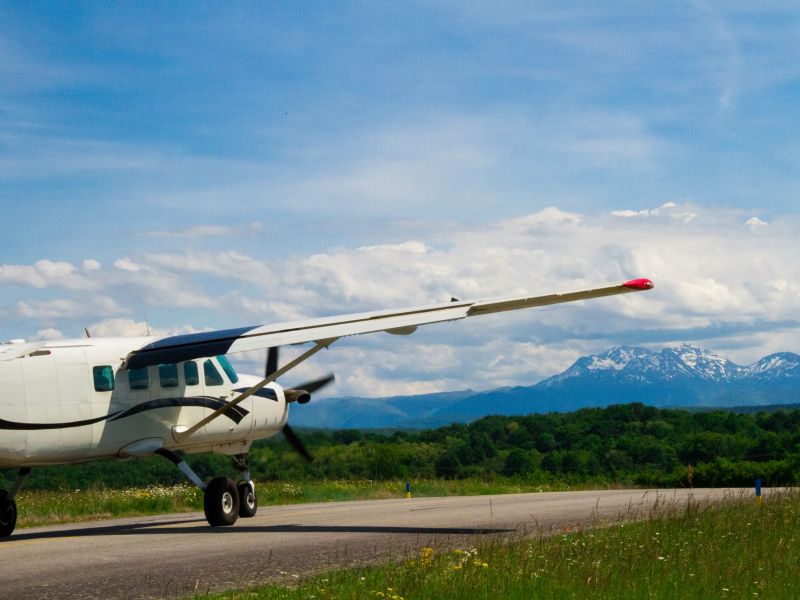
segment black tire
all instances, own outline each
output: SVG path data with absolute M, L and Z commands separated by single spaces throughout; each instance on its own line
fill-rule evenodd
M 258 505 L 257 497 L 254 485 L 250 482 L 242 481 L 237 484 L 237 489 L 239 496 L 239 517 L 244 518 L 251 518 L 255 516 L 257 511 Z
M 0 538 L 9 537 L 13 532 L 15 528 L 17 519 L 17 509 L 15 501 L 8 498 L 7 492 L 4 490 L 0 490 Z
M 228 478 L 218 477 L 211 480 L 204 493 L 204 505 L 205 515 L 209 524 L 213 527 L 220 526 L 232 526 L 236 521 L 239 514 L 239 495 L 234 481 Z

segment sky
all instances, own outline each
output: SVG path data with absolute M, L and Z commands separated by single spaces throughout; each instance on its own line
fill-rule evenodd
M 0 12 L 0 339 L 79 337 L 87 326 L 94 336 L 182 333 L 467 298 L 561 291 L 648 276 L 657 284 L 652 292 L 431 326 L 405 338 L 380 334 L 343 340 L 296 371 L 297 379 L 333 369 L 338 381 L 326 394 L 376 396 L 530 384 L 565 369 L 579 356 L 626 344 L 655 348 L 691 342 L 745 365 L 777 350 L 800 352 L 800 207 L 800 11 L 793 3 L 689 2 L 655 6 L 651 3 L 428 2 L 182 3 L 3 2 Z M 237 356 L 239 369 L 258 372 L 262 356 Z

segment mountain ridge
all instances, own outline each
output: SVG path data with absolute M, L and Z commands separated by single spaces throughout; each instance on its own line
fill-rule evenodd
M 641 402 L 659 407 L 702 408 L 780 405 L 800 402 L 800 355 L 790 352 L 773 353 L 750 365 L 739 365 L 710 351 L 688 344 L 656 351 L 638 347 L 617 346 L 599 354 L 581 357 L 564 371 L 530 386 L 506 387 L 482 391 L 467 390 L 385 398 L 340 397 L 314 402 L 290 413 L 292 424 L 307 427 L 340 428 L 422 428 L 469 421 L 491 414 L 512 415 L 567 411 L 627 402 Z

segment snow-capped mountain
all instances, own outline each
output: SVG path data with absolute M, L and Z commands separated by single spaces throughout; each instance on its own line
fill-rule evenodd
M 800 357 L 796 354 L 787 352 L 773 354 L 763 358 L 756 363 L 746 368 L 749 376 L 762 380 L 766 380 L 782 378 L 796 378 L 800 372 Z
M 620 382 L 648 384 L 662 383 L 677 380 L 724 383 L 745 382 L 752 380 L 764 381 L 800 378 L 800 355 L 786 352 L 770 355 L 749 366 L 740 366 L 707 350 L 687 344 L 673 348 L 666 348 L 658 352 L 636 347 L 616 347 L 601 354 L 583 357 L 562 373 L 542 381 L 538 386 L 550 387 L 562 384 L 569 379 L 580 378 L 586 380 L 610 379 Z
M 533 385 L 476 392 L 466 391 L 382 399 L 344 398 L 314 402 L 292 414 L 293 423 L 303 426 L 332 427 L 430 427 L 456 422 L 466 422 L 491 414 L 518 415 L 539 412 L 560 412 L 632 402 L 638 402 L 661 407 L 731 407 L 800 404 L 800 355 L 788 352 L 772 354 L 751 365 L 742 366 L 706 350 L 689 344 L 657 351 L 634 347 L 616 347 L 600 354 L 582 357 L 563 372 Z

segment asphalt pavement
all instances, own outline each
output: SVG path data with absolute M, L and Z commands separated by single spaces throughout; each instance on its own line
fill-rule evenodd
M 516 538 L 644 515 L 655 503 L 684 505 L 690 497 L 702 503 L 754 492 L 735 489 L 653 490 L 638 489 L 359 501 L 260 507 L 256 518 L 239 520 L 232 528 L 209 528 L 202 513 L 188 513 L 16 530 L 14 536 L 0 543 L 0 595 L 3 599 L 68 598 L 171 598 L 249 586 L 272 581 L 289 583 L 307 575 L 345 567 L 366 565 L 409 556 L 425 546 L 440 548 L 471 547 L 494 538 Z

